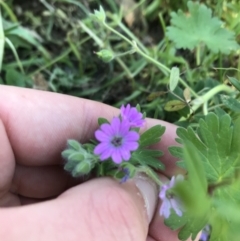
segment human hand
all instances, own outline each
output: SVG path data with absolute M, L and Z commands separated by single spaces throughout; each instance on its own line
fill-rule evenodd
M 132 241 L 177 241 L 177 232 L 170 231 L 163 223 L 163 219 L 157 211 L 149 224 L 147 213 L 151 213 L 155 210 L 157 194 L 153 188 L 149 195 L 145 195 L 148 191 L 140 195 L 145 185 L 145 191 L 151 189 L 151 184 L 147 181 L 137 188 L 136 183 L 142 182 L 142 179 L 121 184 L 110 178 L 94 179 L 79 185 L 79 180 L 75 180 L 63 170 L 61 152 L 65 147 L 67 139 L 75 139 L 81 142 L 87 141 L 94 136 L 94 132 L 97 128 L 97 117 L 111 118 L 119 113 L 117 109 L 95 102 L 63 95 L 12 87 L 0 86 L 0 141 L 1 145 L 0 156 L 0 206 L 9 208 L 0 208 L 0 239 L 6 241 L 24 240 L 29 241 L 42 240 L 59 241 L 63 240 L 74 241 L 80 240 L 89 241 L 113 240 Z M 159 146 L 166 153 L 162 159 L 166 166 L 166 175 L 173 175 L 176 170 L 174 158 L 167 153 L 167 147 L 174 144 L 176 126 L 152 119 L 148 119 L 146 128 L 158 124 L 166 125 L 166 131 Z M 148 210 L 144 207 L 146 198 L 149 203 Z

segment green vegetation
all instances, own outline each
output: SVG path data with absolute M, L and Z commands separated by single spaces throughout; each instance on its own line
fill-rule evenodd
M 128 102 L 135 106 L 138 102 L 148 116 L 165 120 L 182 125 L 196 124 L 201 116 L 218 107 L 222 107 L 226 110 L 236 110 L 240 111 L 238 97 L 231 79 L 237 83 L 240 78 L 239 67 L 239 47 L 238 43 L 240 32 L 240 3 L 236 1 L 206 1 L 205 5 L 195 2 L 167 0 L 124 0 L 108 1 L 46 0 L 17 3 L 13 1 L 0 1 L 2 16 L 0 24 L 0 58 L 1 76 L 0 83 L 5 84 L 47 90 L 97 100 L 118 107 L 122 104 Z M 93 14 L 98 12 L 100 5 L 105 16 L 105 21 L 98 20 Z

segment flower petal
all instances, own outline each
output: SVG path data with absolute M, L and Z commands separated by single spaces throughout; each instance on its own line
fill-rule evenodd
M 122 162 L 122 158 L 120 153 L 118 149 L 115 149 L 112 154 L 112 158 L 113 160 L 116 164 L 120 164 Z
M 126 150 L 124 149 L 126 148 L 122 148 L 120 151 L 122 158 L 126 161 L 128 161 L 130 159 L 131 155 L 130 151 Z
M 136 142 L 125 142 L 124 144 L 124 148 L 127 150 L 132 151 L 136 150 L 139 146 L 140 145 Z
M 111 125 L 111 129 L 114 134 L 117 135 L 119 134 L 119 131 L 121 122 L 119 118 L 118 117 L 114 117 L 112 120 Z
M 140 137 L 139 133 L 138 133 L 135 131 L 129 131 L 125 137 L 126 141 L 138 141 Z
M 124 119 L 121 123 L 120 127 L 119 128 L 119 135 L 124 136 L 128 135 L 130 128 L 129 122 L 125 120 Z
M 172 207 L 178 216 L 182 216 L 182 210 L 181 210 L 179 202 L 177 200 L 173 198 L 170 199 L 171 205 Z
M 97 130 L 96 132 L 95 130 L 95 136 L 98 141 L 105 142 L 110 140 L 108 139 L 112 138 L 108 136 L 110 135 L 108 135 L 102 131 L 101 130 Z
M 105 142 L 98 144 L 94 149 L 94 154 L 97 155 L 98 155 L 104 152 L 104 151 L 109 149 L 109 145 L 106 143 Z
M 159 196 L 163 201 L 166 197 L 166 192 L 168 189 L 167 185 L 162 185 L 161 188 L 159 195 Z
M 100 158 L 102 161 L 108 159 L 110 157 L 111 157 L 113 150 L 111 148 L 107 148 L 109 149 L 104 150 L 101 155 Z
M 110 136 L 114 135 L 114 133 L 112 129 L 110 124 L 106 123 L 105 123 L 101 125 L 101 130 L 105 133 Z
M 169 200 L 168 199 L 164 199 L 160 208 L 160 215 L 166 217 L 164 218 L 168 218 L 170 215 L 171 205 Z

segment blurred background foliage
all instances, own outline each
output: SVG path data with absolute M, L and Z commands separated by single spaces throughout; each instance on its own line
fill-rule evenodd
M 0 83 L 62 93 L 90 99 L 106 103 L 118 107 L 127 102 L 135 105 L 139 103 L 148 116 L 184 125 L 190 123 L 194 125 L 203 114 L 201 109 L 188 116 L 192 104 L 189 97 L 186 101 L 183 88 L 178 86 L 171 94 L 168 88 L 169 76 L 138 54 L 125 55 L 117 57 L 109 63 L 105 63 L 94 53 L 106 48 L 118 54 L 129 50 L 130 46 L 93 19 L 91 13 L 102 5 L 107 14 L 107 20 L 109 25 L 134 41 L 152 57 L 171 69 L 176 65 L 180 70 L 181 76 L 195 92 L 201 94 L 219 84 L 226 84 L 233 88 L 229 82 L 228 75 L 240 80 L 239 65 L 239 49 L 228 54 L 216 53 L 209 51 L 202 51 L 199 64 L 196 60 L 196 50 L 177 49 L 174 43 L 166 35 L 166 28 L 171 25 L 171 12 L 176 12 L 180 9 L 188 16 L 187 0 L 78 0 L 38 0 L 26 1 L 10 0 L 6 1 L 0 0 L 1 11 L 0 36 L 0 59 L 2 63 Z M 240 1 L 208 0 L 202 2 L 212 10 L 214 16 L 219 18 L 223 23 L 223 27 L 234 33 L 236 41 L 240 44 Z M 178 95 L 186 108 L 172 112 L 164 110 L 165 104 L 172 99 L 177 99 Z M 209 111 L 223 105 L 220 95 L 215 95 L 208 104 Z M 183 116 L 186 122 L 181 121 Z M 233 97 L 238 99 L 239 95 Z

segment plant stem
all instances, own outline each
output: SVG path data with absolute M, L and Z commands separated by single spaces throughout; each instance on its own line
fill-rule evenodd
M 102 22 L 104 26 L 112 32 L 119 36 L 119 37 L 123 39 L 131 45 L 132 45 L 132 41 L 130 40 L 126 37 L 111 27 L 105 22 Z
M 196 65 L 199 66 L 201 62 L 201 46 L 200 43 L 197 47 L 196 52 Z
M 223 91 L 228 93 L 232 93 L 234 91 L 231 88 L 226 85 L 222 84 L 220 85 L 219 85 L 213 88 L 207 92 L 207 93 L 200 97 L 194 100 L 195 104 L 192 106 L 192 110 L 195 112 L 200 106 L 206 103 L 215 95 L 220 92 L 224 92 Z
M 136 42 L 132 41 L 117 31 L 111 27 L 105 22 L 102 22 L 105 27 L 109 30 L 114 33 L 121 38 L 131 45 L 136 51 L 139 54 L 146 59 L 154 64 L 158 67 L 159 67 L 162 72 L 167 76 L 170 74 L 171 70 L 163 64 L 159 62 L 153 58 L 146 54 L 137 46 Z M 189 88 L 189 89 L 193 96 L 197 98 L 199 97 L 195 91 L 187 85 L 187 83 L 181 78 L 179 78 L 180 82 L 185 88 Z

